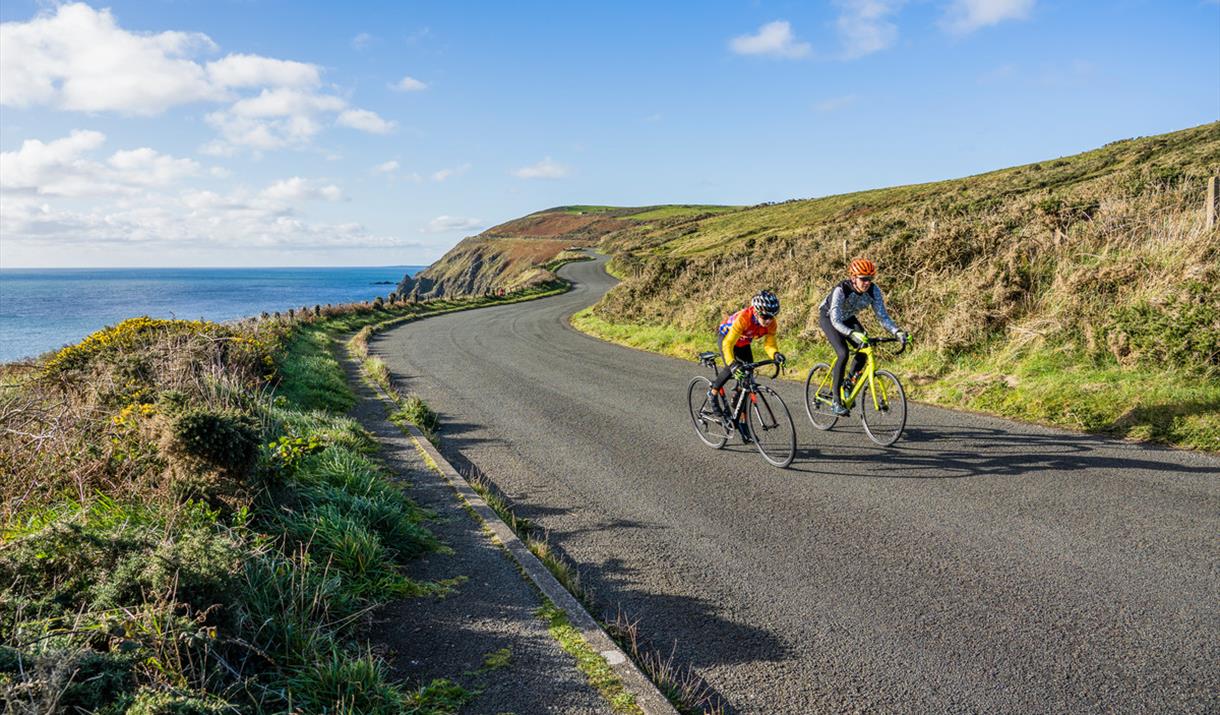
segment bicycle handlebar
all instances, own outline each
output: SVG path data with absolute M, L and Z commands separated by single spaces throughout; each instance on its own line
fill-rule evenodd
M 782 368 L 782 364 L 772 358 L 768 360 L 742 364 L 741 369 L 748 371 L 754 371 L 760 367 L 764 367 L 768 365 L 774 365 L 776 368 L 772 376 L 773 379 L 778 376 Z
M 907 349 L 907 343 L 893 337 L 887 338 L 869 338 L 869 344 L 896 342 L 903 343 L 895 355 L 900 355 Z

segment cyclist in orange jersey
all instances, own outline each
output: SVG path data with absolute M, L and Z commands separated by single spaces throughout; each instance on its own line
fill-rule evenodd
M 787 360 L 784 354 L 778 351 L 776 317 L 780 308 L 779 300 L 772 291 L 764 290 L 753 297 L 750 305 L 728 316 L 718 329 L 721 352 L 726 365 L 719 373 L 709 392 L 709 398 L 717 415 L 723 415 L 719 400 L 714 397 L 731 376 L 741 381 L 745 376 L 740 366 L 754 361 L 751 344 L 755 338 L 763 338 L 763 346 L 768 356 L 781 364 Z

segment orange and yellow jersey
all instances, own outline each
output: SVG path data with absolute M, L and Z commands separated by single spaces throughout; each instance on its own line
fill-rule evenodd
M 721 338 L 721 350 L 727 366 L 734 361 L 733 348 L 750 345 L 753 340 L 760 337 L 764 338 L 764 348 L 768 355 L 773 359 L 778 350 L 777 341 L 777 321 L 773 319 L 766 326 L 756 317 L 753 305 L 747 307 L 727 317 L 719 327 L 718 333 Z

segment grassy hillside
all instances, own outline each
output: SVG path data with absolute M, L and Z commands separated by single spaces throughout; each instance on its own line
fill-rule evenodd
M 853 256 L 867 255 L 880 265 L 879 283 L 898 322 L 917 336 L 917 349 L 899 365 L 921 399 L 1079 428 L 1220 450 L 1220 234 L 1204 226 L 1206 177 L 1220 173 L 1220 122 L 1165 135 L 1117 142 L 1090 152 L 956 180 L 767 205 L 607 234 L 601 246 L 615 257 L 612 269 L 626 279 L 585 320 L 588 329 L 630 336 L 623 323 L 664 327 L 646 338 L 657 350 L 710 342 L 710 329 L 761 287 L 776 289 L 784 305 L 781 321 L 783 341 L 807 363 L 828 356 L 817 323 L 817 306 Z

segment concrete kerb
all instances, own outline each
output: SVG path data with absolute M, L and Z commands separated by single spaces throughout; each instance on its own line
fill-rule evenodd
M 528 548 L 453 466 L 449 463 L 416 426 L 407 424 L 409 432 L 416 444 L 436 465 L 438 470 L 465 502 L 481 519 L 503 545 L 522 570 L 548 599 L 565 614 L 572 626 L 578 630 L 590 646 L 601 655 L 623 683 L 625 688 L 634 695 L 637 705 L 648 715 L 678 715 L 677 710 L 598 624 L 573 595 L 565 589 L 547 568 Z

